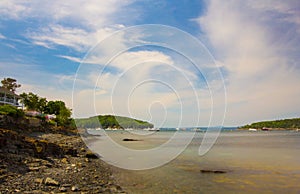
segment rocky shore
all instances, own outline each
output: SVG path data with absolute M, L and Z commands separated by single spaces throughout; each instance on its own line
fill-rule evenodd
M 76 130 L 73 131 L 61 128 L 45 126 L 38 126 L 32 127 L 24 125 L 18 126 L 15 121 L 11 123 L 0 121 L 0 193 L 93 193 L 125 193 L 119 185 L 115 181 L 109 166 L 100 160 L 97 156 L 90 152 L 82 141 Z

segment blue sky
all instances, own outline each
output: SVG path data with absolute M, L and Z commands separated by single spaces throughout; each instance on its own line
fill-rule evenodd
M 49 99 L 62 99 L 77 113 L 73 115 L 80 117 L 92 115 L 95 111 L 100 114 L 114 113 L 149 120 L 160 126 L 195 125 L 200 110 L 200 125 L 215 124 L 222 123 L 224 114 L 224 125 L 239 125 L 260 120 L 299 117 L 300 97 L 300 54 L 300 2 L 291 0 L 285 1 L 274 0 L 250 1 L 193 0 L 159 1 L 148 0 L 144 1 L 127 0 L 123 1 L 113 0 L 104 1 L 88 0 L 62 1 L 57 0 L 49 2 L 17 0 L 13 1 L 5 0 L 0 2 L 0 78 L 11 77 L 15 78 L 23 85 L 17 92 L 34 92 Z M 180 36 L 180 30 L 188 33 L 208 50 L 202 50 L 187 44 L 190 38 L 175 38 L 170 43 L 182 48 L 192 56 L 198 56 L 198 64 L 202 72 L 198 71 L 189 60 L 172 49 L 155 46 L 155 37 L 151 39 L 141 32 L 132 33 L 137 39 L 150 42 L 153 46 L 128 49 L 129 44 L 125 34 L 113 35 L 130 27 L 145 24 L 161 24 L 177 28 Z M 99 53 L 108 53 L 114 49 L 123 49 L 127 48 L 126 52 L 117 56 L 101 75 L 100 73 L 105 62 L 98 57 Z M 153 83 L 141 85 L 131 94 L 125 91 L 131 91 L 145 78 L 155 79 L 173 86 L 173 91 L 165 85 L 161 86 Z M 73 93 L 73 83 L 78 71 L 83 73 L 78 80 L 80 87 L 78 93 Z M 87 97 L 92 95 L 96 102 L 89 106 L 85 105 Z M 101 49 L 101 42 L 112 36 L 113 40 Z M 210 117 L 212 109 L 218 120 Z M 117 93 L 112 91 L 114 86 L 119 87 Z M 177 123 L 183 113 L 182 124 Z M 182 97 L 178 100 L 174 91 Z M 179 102 L 183 102 L 184 108 L 180 108 Z M 222 81 L 217 73 L 222 72 Z M 128 94 L 133 98 L 128 101 Z M 199 102 L 199 107 L 194 104 Z M 168 39 L 167 35 L 162 38 Z M 79 63 L 84 59 L 83 64 Z

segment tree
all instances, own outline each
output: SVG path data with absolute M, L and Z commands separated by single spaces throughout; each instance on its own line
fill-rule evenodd
M 3 88 L 5 88 L 13 92 L 15 92 L 17 88 L 21 87 L 21 84 L 17 84 L 17 80 L 12 78 L 4 78 L 1 82 Z
M 48 114 L 52 114 L 59 115 L 62 109 L 66 108 L 65 105 L 66 104 L 62 101 L 49 101 L 47 104 L 46 108 L 45 106 L 45 113 Z
M 72 125 L 71 113 L 70 109 L 66 107 L 65 103 L 62 101 L 47 101 L 46 98 L 42 98 L 35 94 L 31 92 L 29 93 L 23 93 L 19 95 L 22 97 L 22 102 L 28 110 L 32 110 L 39 111 L 46 114 L 53 114 L 57 115 L 55 120 L 59 126 L 68 126 Z
M 42 98 L 35 94 L 31 92 L 29 93 L 23 93 L 19 95 L 22 97 L 22 102 L 27 109 L 30 110 L 34 110 L 42 112 L 44 112 L 45 108 L 46 108 L 47 102 L 46 98 Z
M 48 114 L 55 114 L 56 116 L 56 120 L 58 124 L 58 125 L 65 126 L 69 125 L 70 124 L 71 110 L 67 108 L 64 102 L 62 101 L 50 101 L 47 104 L 46 108 L 45 106 L 45 113 Z

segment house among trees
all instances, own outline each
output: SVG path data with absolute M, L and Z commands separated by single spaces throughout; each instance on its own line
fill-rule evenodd
M 7 104 L 17 107 L 22 107 L 22 103 L 21 105 L 19 102 L 21 98 L 20 96 L 11 91 L 6 88 L 2 87 L 0 87 L 0 105 L 4 105 Z

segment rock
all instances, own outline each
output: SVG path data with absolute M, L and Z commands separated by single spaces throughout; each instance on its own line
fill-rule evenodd
M 67 169 L 65 170 L 71 170 L 71 167 L 69 166 L 65 168 Z
M 62 192 L 66 192 L 67 190 L 67 188 L 62 186 L 62 187 L 59 188 L 59 191 Z
M 29 171 L 40 171 L 38 170 L 42 167 L 28 167 Z
M 200 170 L 201 173 L 212 173 L 217 174 L 228 173 L 226 171 L 222 170 L 207 170 L 203 169 L 205 170 Z
M 62 163 L 67 164 L 68 164 L 68 162 L 67 158 L 63 158 L 61 161 Z
M 86 158 L 95 159 L 99 158 L 98 157 L 97 155 L 90 151 L 87 151 L 86 156 Z
M 46 178 L 44 183 L 46 184 L 44 185 L 55 186 L 59 186 L 59 182 L 58 182 L 55 180 L 49 177 Z
M 123 189 L 118 185 L 112 185 L 110 189 L 113 193 L 114 192 L 120 191 Z
M 128 138 L 124 138 L 123 141 L 141 141 L 137 139 Z
M 72 185 L 71 191 L 76 192 L 74 191 L 79 191 L 79 189 L 77 185 L 73 186 Z
M 62 187 L 71 187 L 71 184 L 63 184 Z
M 40 184 L 43 183 L 43 179 L 41 178 L 37 178 L 33 181 Z
M 64 146 L 63 149 L 65 154 L 70 155 L 76 157 L 77 155 L 78 154 L 76 149 L 67 147 Z

